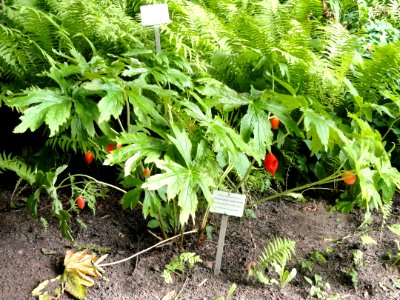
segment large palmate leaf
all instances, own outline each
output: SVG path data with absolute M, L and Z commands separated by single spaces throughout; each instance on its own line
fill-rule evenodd
M 200 188 L 207 201 L 211 201 L 211 195 L 210 190 L 214 183 L 210 177 L 204 175 L 206 171 L 195 161 L 191 162 L 190 166 L 187 168 L 172 161 L 157 160 L 155 163 L 157 167 L 163 171 L 163 173 L 154 175 L 148 178 L 146 182 L 142 186 L 143 189 L 147 189 L 151 191 L 160 189 L 165 186 L 166 186 L 167 199 L 173 199 L 178 196 L 178 205 L 180 209 L 179 220 L 182 225 L 186 224 L 190 216 L 194 218 L 198 202 L 197 190 Z
M 23 109 L 23 114 L 20 118 L 21 122 L 14 130 L 15 133 L 23 133 L 27 130 L 35 131 L 44 123 L 50 128 L 50 136 L 57 134 L 61 126 L 66 123 L 71 113 L 72 99 L 66 95 L 62 94 L 60 90 L 56 89 L 55 90 L 47 89 L 32 88 L 32 89 L 26 91 L 26 96 L 16 97 L 9 102 L 11 106 Z
M 131 174 L 132 170 L 134 170 L 139 162 L 145 157 L 147 162 L 151 162 L 153 160 L 158 159 L 162 152 L 165 151 L 168 145 L 167 142 L 161 139 L 150 137 L 143 133 L 129 133 L 123 135 L 121 139 L 124 143 L 128 143 L 130 144 L 109 154 L 107 158 L 104 162 L 105 165 L 112 165 L 123 162 L 125 163 L 125 175 L 127 176 Z
M 86 288 L 93 286 L 95 282 L 91 277 L 96 278 L 102 278 L 102 273 L 105 271 L 98 265 L 108 256 L 107 254 L 100 257 L 90 254 L 88 254 L 86 250 L 77 252 L 73 252 L 72 250 L 67 250 L 64 260 L 64 266 L 65 268 L 63 274 L 52 279 L 41 282 L 32 292 L 32 296 L 38 297 L 43 300 L 51 300 L 58 299 L 65 291 L 77 299 L 82 300 L 86 299 L 87 293 Z

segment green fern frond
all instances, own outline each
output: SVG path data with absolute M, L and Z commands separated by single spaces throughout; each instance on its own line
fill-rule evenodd
M 1 24 L 0 25 L 0 77 L 5 78 L 15 78 L 20 79 L 26 76 L 30 70 L 29 70 L 32 65 L 32 62 L 26 50 L 24 43 L 20 43 L 24 36 L 20 30 L 9 28 Z
M 12 155 L 11 154 L 7 155 L 5 153 L 1 154 L 0 152 L 0 174 L 2 170 L 7 170 L 15 172 L 18 176 L 32 185 L 35 181 L 35 172 L 31 169 L 32 168 L 16 157 L 12 157 Z
M 189 252 L 183 252 L 178 256 L 173 259 L 170 263 L 166 265 L 162 275 L 166 283 L 171 283 L 172 281 L 172 275 L 174 274 L 178 274 L 182 273 L 186 271 L 186 264 L 188 264 L 190 269 L 192 269 L 196 263 L 202 262 L 200 256 L 195 253 Z
M 66 135 L 58 135 L 47 139 L 45 145 L 50 147 L 54 149 L 59 148 L 62 152 L 67 153 L 72 150 L 76 153 L 77 153 L 78 149 L 81 149 L 80 139 L 74 139 Z
M 97 45 L 101 44 L 103 47 L 95 47 L 104 51 L 118 50 L 121 53 L 133 48 L 139 48 L 143 47 L 145 41 L 149 40 L 145 33 L 146 31 L 140 23 L 136 21 L 126 13 L 127 9 L 126 1 L 96 0 L 66 0 L 58 2 L 58 15 L 63 25 L 73 37 L 78 34 L 82 34 Z
M 385 224 L 391 215 L 392 211 L 392 207 L 393 201 L 391 201 L 387 203 L 383 203 L 381 210 L 382 214 L 383 222 L 383 224 Z
M 377 103 L 379 98 L 381 98 L 377 91 L 381 91 L 383 86 L 387 87 L 389 89 L 392 87 L 396 87 L 398 81 L 400 77 L 400 42 L 396 42 L 381 47 L 377 46 L 375 47 L 370 60 L 366 60 L 363 64 L 358 66 L 356 79 L 354 82 L 357 90 L 363 98 L 370 102 Z
M 259 258 L 260 265 L 258 266 L 264 269 L 268 269 L 275 264 L 279 264 L 280 266 L 284 267 L 291 258 L 295 253 L 295 241 L 285 238 L 277 237 L 270 241 L 264 249 Z

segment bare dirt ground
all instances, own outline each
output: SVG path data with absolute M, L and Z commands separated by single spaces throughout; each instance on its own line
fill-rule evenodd
M 232 299 L 314 299 L 310 294 L 311 285 L 305 281 L 304 276 L 312 277 L 317 273 L 322 279 L 323 299 L 400 299 L 400 275 L 396 266 L 391 266 L 387 254 L 398 252 L 395 240 L 399 238 L 383 226 L 378 216 L 366 233 L 377 241 L 377 245 L 362 245 L 360 237 L 363 233 L 358 228 L 363 217 L 358 211 L 347 215 L 328 211 L 329 203 L 322 199 L 311 199 L 305 204 L 281 200 L 260 204 L 255 210 L 257 218 L 229 218 L 220 276 L 214 276 L 212 266 L 217 250 L 219 215 L 211 215 L 210 224 L 215 226 L 212 237 L 199 244 L 195 235 L 186 237 L 183 248 L 176 243 L 170 243 L 145 253 L 132 260 L 105 268 L 107 280 L 97 280 L 95 286 L 88 289 L 88 299 L 213 299 L 226 296 L 233 283 L 238 284 Z M 50 204 L 47 199 L 42 200 L 42 214 L 50 221 L 47 231 L 39 222 L 32 219 L 24 206 L 17 208 L 10 207 L 11 191 L 1 190 L 0 198 L 0 299 L 33 299 L 31 292 L 41 281 L 55 277 L 62 272 L 62 265 L 66 250 L 88 248 L 109 253 L 108 262 L 122 259 L 159 242 L 147 229 L 139 211 L 123 211 L 118 202 L 118 195 L 100 201 L 95 217 L 89 210 L 84 210 L 79 217 L 88 225 L 86 229 L 77 224 L 73 225 L 76 241 L 73 245 L 60 236 L 57 221 L 46 215 L 46 205 Z M 285 288 L 264 286 L 253 279 L 247 277 L 247 270 L 262 252 L 265 244 L 276 236 L 286 237 L 296 241 L 296 256 L 287 267 L 297 269 L 297 277 Z M 203 261 L 192 270 L 175 277 L 173 283 L 166 284 L 161 276 L 166 263 L 184 251 L 197 252 Z M 399 196 L 394 202 L 393 212 L 387 224 L 400 223 Z M 354 250 L 362 253 L 362 264 L 355 265 Z M 312 272 L 301 267 L 305 260 L 310 261 L 313 267 Z M 72 299 L 69 295 L 64 295 L 59 299 Z M 321 254 L 327 259 L 318 259 L 317 253 Z M 325 283 L 330 283 L 330 290 L 326 289 Z

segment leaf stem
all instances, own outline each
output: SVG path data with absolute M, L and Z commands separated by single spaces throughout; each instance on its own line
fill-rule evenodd
M 307 189 L 308 189 L 314 186 L 333 182 L 339 181 L 343 180 L 340 177 L 340 172 L 337 172 L 332 175 L 318 181 L 303 185 L 304 186 L 297 187 L 272 195 L 250 203 L 250 204 L 246 205 L 246 208 L 248 208 L 261 203 L 275 199 L 300 190 Z
M 93 177 L 89 176 L 90 175 L 80 174 L 75 174 L 74 177 L 83 177 L 88 178 L 95 182 L 103 185 L 108 186 L 125 194 L 126 192 L 125 190 L 118 187 L 114 185 L 101 181 L 98 180 Z M 64 179 L 57 188 L 57 189 L 60 188 L 65 187 L 68 185 L 62 186 L 61 184 L 65 182 L 64 181 L 68 180 L 67 179 L 68 178 Z
M 178 238 L 180 238 L 184 235 L 192 234 L 193 233 L 197 233 L 197 229 L 195 229 L 190 231 L 181 233 L 177 235 L 164 240 L 157 243 L 152 246 L 145 249 L 135 254 L 121 260 L 116 261 L 108 263 L 100 264 L 96 266 L 101 267 L 102 267 L 114 265 L 125 262 L 153 249 Z

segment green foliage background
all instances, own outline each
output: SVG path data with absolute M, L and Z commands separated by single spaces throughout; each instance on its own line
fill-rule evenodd
M 342 194 L 338 209 L 349 212 L 355 205 L 365 209 L 367 218 L 374 209 L 389 217 L 394 192 L 400 187 L 398 167 L 400 57 L 399 8 L 396 1 L 329 1 L 325 8 L 320 0 L 198 1 L 168 1 L 172 24 L 161 26 L 162 52 L 154 53 L 153 30 L 140 24 L 140 5 L 156 3 L 152 1 L 104 0 L 12 0 L 2 3 L 0 14 L 0 76 L 2 80 L 0 103 L 20 112 L 20 122 L 14 129 L 15 134 L 41 130 L 48 137 L 43 149 L 66 154 L 73 152 L 83 155 L 88 150 L 92 151 L 98 163 L 114 166 L 121 171 L 122 207 L 133 208 L 140 204 L 150 227 L 159 227 L 164 235 L 178 232 L 212 201 L 211 191 L 215 189 L 234 191 L 260 186 L 247 176 L 258 176 L 265 153 L 272 152 L 281 160 L 278 172 L 274 179 L 266 174 L 259 177 L 268 187 L 271 182 L 299 185 L 332 176 L 332 181 L 339 181 L 342 169 L 354 170 L 358 181 Z M 0 157 L 0 168 L 15 171 L 38 189 L 27 203 L 35 213 L 43 189 L 53 198 L 52 212 L 60 221 L 65 236 L 71 238 L 68 227 L 74 205 L 69 209 L 58 200 L 57 191 L 65 186 L 57 183 L 57 177 L 63 170 L 63 155 L 55 157 L 53 165 L 28 167 L 22 158 L 11 160 L 9 152 Z M 90 195 L 87 182 L 83 187 L 71 178 L 72 190 Z M 275 114 L 282 122 L 277 132 L 271 129 L 268 118 Z M 124 147 L 107 154 L 107 144 L 122 143 Z M 151 177 L 144 176 L 143 169 L 151 168 Z

